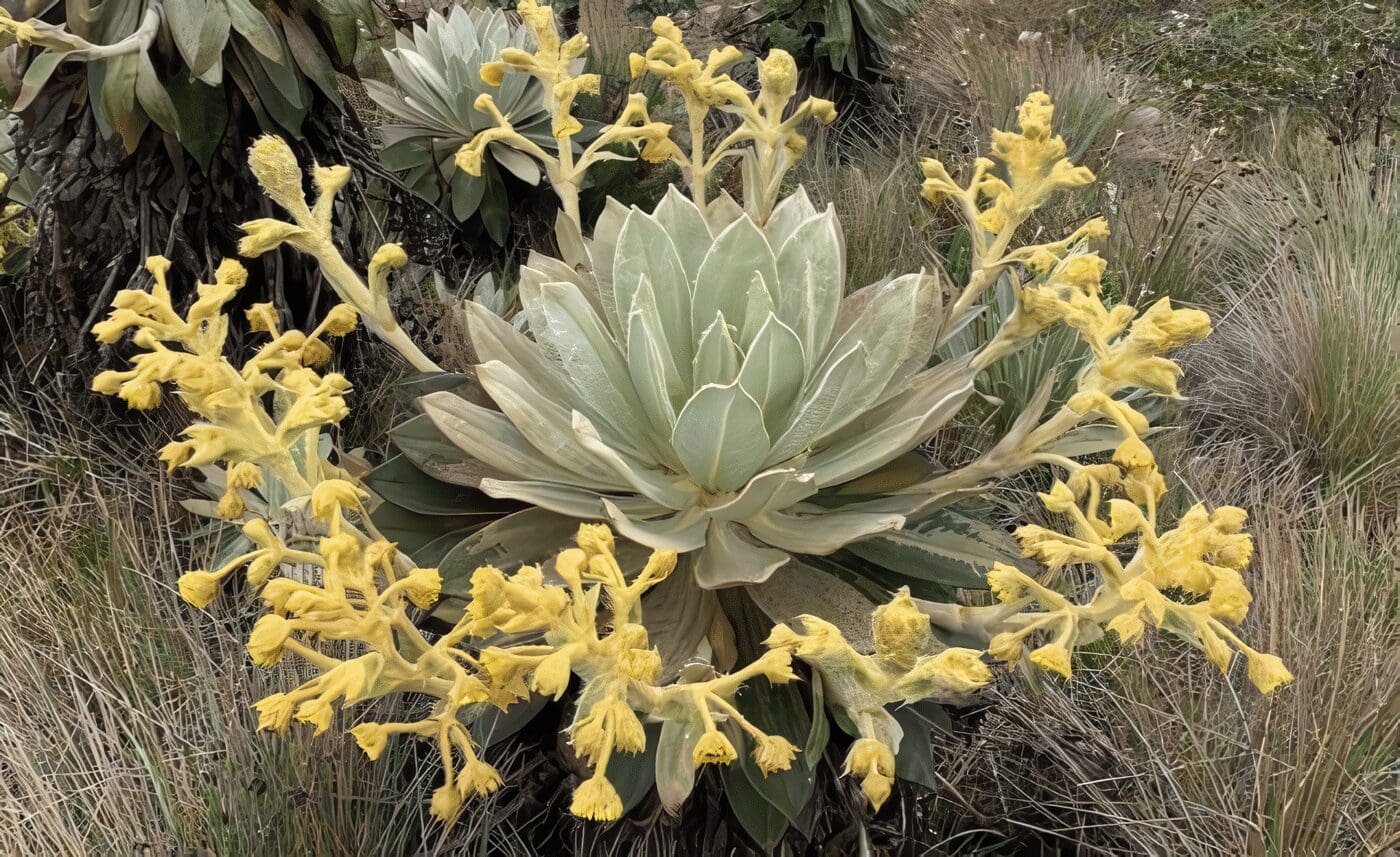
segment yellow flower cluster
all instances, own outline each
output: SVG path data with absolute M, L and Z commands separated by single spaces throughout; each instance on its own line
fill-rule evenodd
M 972 214 L 970 220 L 992 235 L 1012 232 L 1056 190 L 1080 187 L 1094 182 L 1094 174 L 1087 168 L 1073 165 L 1065 156 L 1067 147 L 1062 137 L 1050 134 L 1054 108 L 1047 93 L 1036 92 L 1029 95 L 1018 110 L 1019 133 L 997 130 L 993 132 L 992 155 L 1004 165 L 1006 179 L 999 178 L 993 172 L 995 161 L 979 157 L 974 163 L 974 172 L 966 187 L 956 184 L 940 161 L 931 158 L 921 161 L 924 174 L 924 197 L 935 204 L 948 197 L 967 207 Z
M 872 656 L 859 653 L 846 641 L 838 627 L 814 615 L 800 616 L 801 634 L 785 624 L 776 625 L 766 643 L 775 649 L 790 651 L 820 672 L 831 704 L 840 707 L 860 734 L 847 756 L 844 772 L 860 777 L 862 790 L 874 808 L 878 809 L 890 795 L 894 779 L 894 761 L 903 731 L 885 707 L 895 703 L 908 703 L 932 697 L 959 698 L 986 685 L 993 676 L 976 649 L 946 647 L 934 653 L 934 638 L 929 617 L 918 607 L 904 587 L 888 603 L 877 608 L 871 618 L 876 651 Z
M 246 564 L 248 583 L 272 611 L 255 623 L 246 646 L 252 660 L 261 667 L 274 667 L 288 652 L 318 668 L 321 674 L 289 692 L 272 694 L 256 703 L 260 729 L 283 733 L 294 720 L 312 725 L 318 735 L 330 727 L 336 705 L 345 706 L 397 693 L 423 693 L 438 699 L 428 717 L 413 722 L 360 724 L 349 730 L 370 759 L 379 758 L 392 734 L 409 734 L 436 741 L 442 754 L 444 784 L 434 792 L 430 808 L 440 819 L 452 820 L 468 796 L 490 794 L 502 785 L 498 773 L 478 756 L 477 747 L 460 715 L 464 709 L 487 702 L 504 707 L 512 697 L 483 681 L 474 659 L 455 647 L 462 635 L 448 635 L 430 643 L 408 618 L 407 607 L 429 608 L 438 600 L 442 582 L 437 569 L 415 567 L 377 532 L 362 507 L 368 496 L 349 480 L 331 479 L 315 485 L 306 508 L 322 532 L 314 550 L 292 548 L 261 519 L 250 520 L 243 530 L 257 547 L 215 571 L 189 571 L 178 581 L 182 597 L 199 608 L 209 604 L 223 579 Z M 363 653 L 342 660 L 317 649 L 316 641 L 345 640 L 360 644 Z
M 669 138 L 671 125 L 650 120 L 645 95 L 633 94 L 614 122 L 608 125 L 576 156 L 571 140 L 584 126 L 573 114 L 574 102 L 579 93 L 598 93 L 601 79 L 595 74 L 580 74 L 589 40 L 583 33 L 562 41 L 552 8 L 532 0 L 520 0 L 516 10 L 535 38 L 534 54 L 519 48 L 505 48 L 497 61 L 482 64 L 481 77 L 490 86 L 500 86 L 507 71 L 527 73 L 540 81 L 545 108 L 552 118 L 552 132 L 558 143 L 556 157 L 517 131 L 488 92 L 477 97 L 474 108 L 490 115 L 496 126 L 481 132 L 459 149 L 454 163 L 469 175 L 480 176 L 487 147 L 496 142 L 516 149 L 540 161 L 546 175 L 561 200 L 564 210 L 576 229 L 582 224 L 577 204 L 587 170 L 599 162 L 618 157 L 608 149 L 621 143 L 635 145 L 645 160 L 662 163 L 677 151 Z
M 281 330 L 272 304 L 257 304 L 246 311 L 252 329 L 270 337 L 240 368 L 223 356 L 230 323 L 223 309 L 247 281 L 247 272 L 237 261 L 225 260 L 216 270 L 213 283 L 197 285 L 197 298 L 183 317 L 174 309 L 166 279 L 171 262 L 156 255 L 145 264 L 155 281 L 151 291 L 123 290 L 116 295 L 110 317 L 94 326 L 94 335 L 101 343 L 115 343 L 129 330 L 134 330 L 133 342 L 143 350 L 131 359 L 131 369 L 103 371 L 93 380 L 94 391 L 119 397 L 134 409 L 151 409 L 161 404 L 163 385 L 172 383 L 184 404 L 200 418 L 183 432 L 187 439 L 167 444 L 160 456 L 171 469 L 222 463 L 228 467 L 226 492 L 219 511 L 230 519 L 243 516 L 241 492 L 261 484 L 261 467 L 273 472 L 295 496 L 307 493 L 317 477 L 296 464 L 290 449 L 305 442 L 313 449 L 321 428 L 339 422 L 349 412 L 344 397 L 351 385 L 343 375 L 318 371 L 332 357 L 326 339 L 348 334 L 357 324 L 357 314 L 350 306 L 336 305 L 310 334 Z
M 675 569 L 675 552 L 654 551 L 641 571 L 628 580 L 616 559 L 612 532 L 606 526 L 582 525 L 574 547 L 559 553 L 550 571 L 563 585 L 547 583 L 544 569 L 529 565 L 509 574 L 487 565 L 473 572 L 469 607 L 454 628 L 432 642 L 421 634 L 407 614 L 409 605 L 427 609 L 440 597 L 441 579 L 436 569 L 415 567 L 375 530 L 362 505 L 368 496 L 348 480 L 332 479 L 317 484 L 309 499 L 308 512 L 323 531 L 314 550 L 291 547 L 260 518 L 249 521 L 243 531 L 256 547 L 215 570 L 191 570 L 178 581 L 182 597 L 199 608 L 210 604 L 224 579 L 245 566 L 247 583 L 272 610 L 254 625 L 246 647 L 254 663 L 271 668 L 289 653 L 316 667 L 321 674 L 293 690 L 258 700 L 259 728 L 282 733 L 296 720 L 313 726 L 317 734 L 329 729 L 335 709 L 396 693 L 422 693 L 437 699 L 430 715 L 414 722 L 362 723 L 349 730 L 370 759 L 379 758 L 393 735 L 412 735 L 437 742 L 445 780 L 432 796 L 430 812 L 448 824 L 455 820 L 467 799 L 496 791 L 502 784 L 498 771 L 481 759 L 467 724 L 487 704 L 503 709 L 535 693 L 560 699 L 576 675 L 582 684 L 569 734 L 573 749 L 593 770 L 574 792 L 571 812 L 601 822 L 619 818 L 623 810 L 621 798 L 606 773 L 615 753 L 640 753 L 647 747 L 643 719 L 684 721 L 699 733 L 690 761 L 695 765 L 732 763 L 738 756 L 731 737 L 749 736 L 755 765 L 765 774 L 789 769 L 799 749 L 782 736 L 766 734 L 741 715 L 732 700 L 743 683 L 759 675 L 777 684 L 795 680 L 788 649 L 775 648 L 736 672 L 662 684 L 662 663 L 641 622 L 640 597 Z M 326 640 L 356 641 L 364 653 L 343 660 L 324 653 L 314 643 Z M 462 644 L 469 637 L 499 639 L 501 635 L 520 635 L 527 642 L 485 646 L 474 655 Z
M 487 147 L 495 142 L 510 146 L 540 161 L 575 229 L 579 223 L 578 196 L 587 170 L 598 162 L 618 157 L 609 149 L 619 144 L 635 145 L 644 160 L 657 163 L 672 159 L 685 170 L 696 204 L 706 209 L 706 180 L 726 159 L 742 153 L 734 148 L 744 143 L 745 200 L 761 223 L 776 203 L 783 177 L 805 150 L 806 141 L 796 128 L 812 117 L 827 124 L 835 119 L 834 104 L 812 97 L 788 111 L 797 87 L 797 66 L 790 55 L 777 48 L 758 64 L 760 90 L 756 98 L 724 72 L 743 57 L 732 45 L 712 51 L 705 64 L 694 58 L 685 46 L 680 29 L 667 17 L 656 18 L 651 27 L 656 39 L 645 55 L 632 54 L 629 67 L 634 78 L 650 73 L 658 75 L 682 95 L 689 119 L 690 150 L 687 155 L 670 139 L 671 125 L 651 120 L 645 95 L 633 93 L 615 121 L 604 128 L 576 157 L 569 139 L 583 129 L 572 112 L 575 98 L 580 92 L 597 93 L 601 81 L 596 74 L 578 74 L 588 43 L 583 33 L 561 41 L 553 10 L 532 0 L 520 0 L 516 10 L 535 36 L 535 53 L 508 47 L 498 61 L 482 65 L 482 80 L 498 87 L 509 70 L 536 76 L 545 91 L 545 106 L 553 118 L 553 134 L 560 143 L 557 158 L 517 131 L 488 93 L 478 97 L 475 108 L 490 115 L 495 124 L 462 146 L 455 158 L 457 166 L 472 175 L 479 175 Z M 740 123 L 707 155 L 705 148 L 705 123 L 711 108 L 735 115 Z
M 564 585 L 547 584 L 542 569 L 527 566 L 509 576 L 490 566 L 477 569 L 472 578 L 472 598 L 461 626 L 474 636 L 533 633 L 542 636 L 540 644 L 485 648 L 479 658 L 493 686 L 522 699 L 531 691 L 559 699 L 575 674 L 582 681 L 576 713 L 569 729 L 571 745 L 594 771 L 575 791 L 570 811 L 584 818 L 607 821 L 621 817 L 622 801 L 607 777 L 608 764 L 616 752 L 638 753 L 645 749 L 646 738 L 639 713 L 657 721 L 675 720 L 697 725 L 700 734 L 690 760 L 696 765 L 732 763 L 738 753 L 719 723 L 728 722 L 753 742 L 753 761 L 765 775 L 789 768 L 798 750 L 785 737 L 766 734 L 742 716 L 732 701 L 743 682 L 760 675 L 777 684 L 795 680 L 787 650 L 772 650 L 732 674 L 661 685 L 662 662 L 641 622 L 641 595 L 672 573 L 678 559 L 673 551 L 654 551 L 642 570 L 629 582 L 615 559 L 613 534 L 605 525 L 581 525 L 575 547 L 559 553 L 553 569 Z
M 686 155 L 677 150 L 671 156 L 686 172 L 693 199 L 704 212 L 707 198 L 706 181 L 726 158 L 739 154 L 733 148 L 747 142 L 752 148 L 744 153 L 745 201 L 759 222 L 765 221 L 776 203 L 784 175 L 805 152 L 806 140 L 797 128 L 810 118 L 828 124 L 837 118 L 834 103 L 810 96 L 790 111 L 788 107 L 797 91 L 798 73 L 794 59 L 783 49 L 774 49 L 758 65 L 760 89 L 755 98 L 725 72 L 744 56 L 732 45 L 712 50 L 704 63 L 693 57 L 684 43 L 682 31 L 668 16 L 655 18 L 651 28 L 655 38 L 645 54 L 631 54 L 630 69 L 634 79 L 649 73 L 658 76 L 682 96 L 689 122 L 690 150 Z M 734 115 L 741 123 L 707 153 L 705 147 L 705 125 L 712 108 Z
M 1063 137 L 1050 135 L 1054 107 L 1044 91 L 1029 95 L 1017 112 L 1021 132 L 993 131 L 992 158 L 977 158 L 966 186 L 953 179 L 942 162 L 932 158 L 922 160 L 924 198 L 935 205 L 947 201 L 955 206 L 969 229 L 972 255 L 969 281 L 949 315 L 949 326 L 970 312 L 980 297 L 1003 273 L 1019 265 L 1042 276 L 1047 294 L 1054 293 L 1070 303 L 1097 302 L 1097 275 L 1103 271 L 1103 260 L 1084 251 L 1084 241 L 1108 237 L 1107 222 L 1095 217 L 1061 240 L 1009 249 L 1017 230 L 1055 191 L 1087 186 L 1095 180 L 1092 171 L 1069 162 Z M 1041 329 L 1022 318 L 1012 320 L 977 360 L 982 367 L 1007 354 Z M 1091 280 L 1093 293 L 1077 302 L 1074 297 L 1088 291 Z M 998 162 L 1005 178 L 997 176 Z
M 270 218 L 255 219 L 239 225 L 245 233 L 238 250 L 246 257 L 255 257 L 286 244 L 318 260 L 321 271 L 343 301 L 359 313 L 367 329 L 399 353 L 418 371 L 440 371 L 440 367 L 422 352 L 397 323 L 388 299 L 388 276 L 391 271 L 403 267 L 409 260 L 400 246 L 385 243 L 371 258 L 367 284 L 336 249 L 332 235 L 332 216 L 337 195 L 349 183 L 350 167 L 313 165 L 312 177 L 317 196 L 309 206 L 302 188 L 303 170 L 287 142 L 278 136 L 265 135 L 257 139 L 250 148 L 247 163 L 266 195 L 291 215 L 291 222 Z
M 1279 658 L 1250 648 L 1229 626 L 1242 623 L 1253 600 L 1239 573 L 1252 556 L 1252 540 L 1243 530 L 1247 513 L 1229 505 L 1208 512 L 1203 504 L 1194 505 L 1170 530 L 1159 532 L 1156 504 L 1166 489 L 1154 463 L 1134 437 L 1121 444 L 1111 464 L 1077 465 L 1067 481 L 1058 481 L 1041 499 L 1048 510 L 1067 515 L 1072 523 L 1069 534 L 1038 526 L 1022 526 L 1016 534 L 1025 554 L 1055 569 L 1076 563 L 1097 568 L 1101 582 L 1087 603 L 1078 605 L 1019 570 L 999 563 L 987 577 L 991 589 L 1002 603 L 1039 604 L 1040 611 L 1018 613 L 1004 620 L 989 645 L 990 654 L 1007 662 L 1019 659 L 1027 639 L 1045 631 L 1050 638 L 1030 653 L 1031 662 L 1069 678 L 1071 653 L 1077 644 L 1094 640 L 1102 627 L 1115 632 L 1125 644 L 1140 639 L 1148 623 L 1189 638 L 1224 672 L 1236 650 L 1247 656 L 1249 678 L 1265 694 L 1293 678 Z M 1110 548 L 1132 537 L 1137 547 L 1130 558 L 1124 561 Z M 1104 500 L 1106 489 L 1116 489 L 1127 497 Z
M 973 263 L 968 285 L 955 303 L 948 324 L 954 328 L 992 283 L 1019 266 L 1029 277 L 1016 287 L 1016 310 L 973 360 L 981 368 L 1023 347 L 1048 326 L 1063 323 L 1074 329 L 1091 350 L 1092 363 L 1079 375 L 1076 394 L 1048 421 L 1008 439 L 971 466 L 915 486 L 917 490 L 946 491 L 1040 463 L 1065 469 L 1067 478 L 1041 497 L 1049 510 L 1071 516 L 1071 534 L 1029 525 L 1016 531 L 1025 554 L 1055 569 L 1081 564 L 1098 568 L 1103 581 L 1088 604 L 1078 605 L 1014 567 L 999 564 L 987 578 L 1003 605 L 978 611 L 932 610 L 946 627 L 981 631 L 989 640 L 989 654 L 1004 661 L 1018 661 L 1028 638 L 1049 637 L 1029 654 L 1032 664 L 1069 677 L 1073 647 L 1097 638 L 1106 626 L 1127 642 L 1141 636 L 1148 622 L 1187 636 L 1224 670 L 1235 649 L 1247 655 L 1251 680 L 1265 693 L 1293 678 L 1278 658 L 1251 649 L 1227 626 L 1243 621 L 1251 599 L 1239 573 L 1250 557 L 1250 538 L 1241 532 L 1245 517 L 1241 509 L 1193 507 L 1172 530 L 1159 534 L 1157 507 L 1167 486 L 1143 437 L 1150 430 L 1147 417 L 1115 394 L 1133 387 L 1176 398 L 1181 370 L 1165 353 L 1199 341 L 1212 332 L 1209 316 L 1197 310 L 1175 308 L 1164 297 L 1140 315 L 1128 305 L 1105 306 L 1101 293 L 1106 262 L 1084 244 L 1109 234 L 1104 220 L 1092 219 L 1061 240 L 1009 249 L 1016 230 L 1054 192 L 1092 183 L 1093 173 L 1067 160 L 1064 140 L 1050 132 L 1054 109 L 1047 94 L 1030 94 L 1019 110 L 1020 133 L 994 131 L 991 159 L 977 159 L 967 185 L 959 185 L 938 160 L 923 160 L 923 194 L 930 201 L 956 203 L 972 235 Z M 1110 463 L 1085 465 L 1042 450 L 1091 414 L 1115 423 L 1122 437 Z M 1111 549 L 1130 536 L 1137 539 L 1137 551 L 1126 563 Z M 1031 603 L 1040 605 L 1038 612 L 1016 612 Z M 1108 488 L 1122 496 L 1104 499 Z

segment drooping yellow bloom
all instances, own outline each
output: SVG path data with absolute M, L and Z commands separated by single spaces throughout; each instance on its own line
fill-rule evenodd
M 1201 648 L 1209 660 L 1225 671 L 1237 650 L 1249 658 L 1251 680 L 1265 693 L 1293 679 L 1280 660 L 1248 647 L 1229 627 L 1244 621 L 1252 598 L 1239 571 L 1252 555 L 1252 540 L 1243 530 L 1246 513 L 1228 505 L 1210 512 L 1199 503 L 1179 518 L 1174 528 L 1162 531 L 1157 524 L 1157 504 L 1166 488 L 1151 452 L 1125 420 L 1125 440 L 1114 454 L 1115 465 L 1080 466 L 1068 481 L 1041 495 L 1049 509 L 1071 517 L 1073 536 L 1042 527 L 1023 527 L 1016 531 L 1026 553 L 1054 567 L 1073 561 L 1098 569 L 1100 584 L 1086 604 L 1077 604 L 1010 566 L 999 564 L 987 575 L 990 588 L 1005 603 L 1037 602 L 1042 610 L 1000 617 L 997 630 L 990 629 L 989 653 L 1000 660 L 1017 661 L 1028 639 L 1046 631 L 1053 636 L 1031 652 L 1030 661 L 1041 669 L 1071 677 L 1071 652 L 1087 626 L 1096 625 L 1115 632 L 1124 644 L 1142 637 L 1149 623 L 1182 635 Z M 1137 548 L 1126 560 L 1110 549 L 1131 536 L 1137 537 Z M 1107 488 L 1120 489 L 1129 499 L 1103 497 Z M 1100 513 L 1105 502 L 1110 509 L 1107 522 Z
M 790 770 L 799 748 L 782 736 L 768 735 L 755 740 L 752 755 L 756 766 L 765 777 L 773 773 Z
M 222 310 L 247 281 L 247 271 L 236 261 L 226 260 L 217 267 L 213 283 L 198 285 L 198 298 L 183 318 L 174 310 L 166 278 L 171 263 L 162 257 L 151 257 L 145 265 L 155 280 L 150 293 L 125 289 L 114 298 L 112 314 L 93 328 L 100 342 L 113 343 L 134 328 L 134 342 L 145 350 L 132 358 L 132 369 L 101 372 L 93 381 L 93 390 L 120 397 L 136 408 L 148 408 L 160 403 L 162 384 L 173 384 L 183 402 L 202 420 L 184 430 L 185 440 L 166 445 L 160 456 L 171 468 L 201 466 L 223 461 L 228 467 L 228 489 L 220 503 L 219 514 L 230 519 L 239 519 L 247 508 L 238 492 L 261 483 L 260 466 L 268 468 L 295 494 L 309 489 L 288 448 L 304 434 L 338 422 L 349 411 L 344 399 L 350 385 L 339 375 L 322 376 L 309 366 L 317 346 L 324 347 L 319 333 L 309 336 L 296 331 L 281 333 L 274 318 L 258 314 L 270 339 L 239 368 L 224 358 L 229 319 Z M 270 399 L 274 393 L 284 396 L 285 411 L 280 419 L 273 418 Z
M 695 765 L 714 764 L 729 764 L 737 758 L 737 754 L 731 742 L 719 730 L 711 730 L 704 733 L 697 742 L 693 752 Z
M 873 807 L 878 808 L 889 795 L 893 779 L 893 756 L 902 731 L 885 707 L 896 702 L 911 702 L 931 697 L 958 697 L 987 685 L 992 674 L 975 649 L 947 648 L 931 654 L 933 641 L 929 620 L 904 589 L 872 616 L 876 653 L 868 656 L 854 650 L 836 626 L 815 616 L 801 616 L 801 633 L 783 623 L 775 626 L 766 643 L 771 649 L 789 651 L 821 673 L 829 703 L 840 707 L 861 734 L 847 761 L 847 772 L 862 776 L 862 787 Z
M 466 612 L 467 632 L 476 637 L 485 637 L 495 633 L 521 633 L 546 628 L 553 624 L 568 602 L 568 595 L 562 588 L 544 585 L 542 572 L 537 566 L 524 566 L 509 577 L 494 567 L 484 566 L 474 572 L 471 579 L 471 598 Z
M 187 602 L 196 607 L 202 608 L 208 605 L 216 596 L 222 576 L 205 570 L 194 570 L 181 575 L 178 581 L 178 586 L 181 597 Z
M 350 731 L 359 746 L 370 760 L 377 760 L 388 746 L 389 731 L 384 724 L 376 723 L 364 723 L 353 727 Z
M 845 761 L 844 774 L 860 778 L 862 790 L 873 809 L 879 810 L 891 793 L 894 780 L 895 766 L 894 752 L 887 744 L 874 738 L 863 737 L 854 742 Z
M 580 785 L 574 792 L 569 811 L 576 816 L 595 821 L 613 821 L 620 817 L 623 809 L 621 799 L 613 785 L 602 774 L 595 774 Z
M 276 615 L 265 615 L 257 621 L 249 638 L 247 649 L 254 662 L 258 665 L 268 667 L 275 666 L 281 659 L 285 644 L 292 631 L 292 625 L 286 618 Z

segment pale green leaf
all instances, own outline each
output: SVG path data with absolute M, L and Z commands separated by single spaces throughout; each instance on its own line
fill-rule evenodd
M 728 385 L 709 385 L 699 390 L 687 403 L 678 417 L 672 440 L 673 448 L 693 480 L 704 487 L 719 491 L 732 491 L 745 483 L 757 470 L 769 453 L 769 441 L 763 421 L 763 413 L 752 397 L 735 382 Z

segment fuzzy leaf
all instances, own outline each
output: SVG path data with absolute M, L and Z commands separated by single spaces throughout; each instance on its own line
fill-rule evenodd
M 725 385 L 711 384 L 700 389 L 687 403 L 678 417 L 672 440 L 674 450 L 688 473 L 697 484 L 718 491 L 732 491 L 744 484 L 757 470 L 769 452 L 769 443 L 764 424 L 762 411 L 752 397 L 736 383 Z

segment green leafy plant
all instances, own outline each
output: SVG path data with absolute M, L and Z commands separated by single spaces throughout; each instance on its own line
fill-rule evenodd
M 235 88 L 266 130 L 280 130 L 298 137 L 313 103 L 313 86 L 329 103 L 341 104 L 334 68 L 350 64 L 359 41 L 358 22 L 374 20 L 369 8 L 355 0 L 328 0 L 312 4 L 307 15 L 274 3 L 263 7 L 245 0 L 110 0 L 99 4 L 67 3 L 63 23 L 51 23 L 38 16 L 20 21 L 0 11 L 0 32 L 23 48 L 36 48 L 9 75 L 20 82 L 11 109 L 21 113 L 52 87 L 56 73 L 68 62 L 87 66 L 86 87 L 59 87 L 61 93 L 78 104 L 88 100 L 104 136 L 117 136 L 128 153 L 133 150 L 151 123 L 175 137 L 205 166 L 223 137 L 228 118 L 227 89 Z
M 562 202 L 555 232 L 562 258 L 532 254 L 520 277 L 523 331 L 480 304 L 465 306 L 478 363 L 472 375 L 445 374 L 396 324 L 387 300 L 387 277 L 407 259 L 395 244 L 380 248 L 363 280 L 333 247 L 330 219 L 349 169 L 316 166 L 308 200 L 300 165 L 284 141 L 264 137 L 249 152 L 252 172 L 289 218 L 246 222 L 245 256 L 288 245 L 315 258 L 342 301 L 309 335 L 281 330 L 262 305 L 248 319 L 270 339 L 240 368 L 223 356 L 230 302 L 246 274 L 227 262 L 184 317 L 171 307 L 164 260 L 152 259 L 153 291 L 122 291 L 96 335 L 109 342 L 135 329 L 133 368 L 99 374 L 93 388 L 148 409 L 171 382 L 202 419 L 161 452 L 171 468 L 223 464 L 230 496 L 216 511 L 238 522 L 252 549 L 180 578 L 185 600 L 204 608 L 239 570 L 272 610 L 253 626 L 247 651 L 263 667 L 292 655 L 316 668 L 313 679 L 257 702 L 261 727 L 282 733 L 296 720 L 326 731 L 340 707 L 407 692 L 431 701 L 422 719 L 358 724 L 350 732 L 373 759 L 399 734 L 435 741 L 444 771 L 430 810 L 450 824 L 470 799 L 505 787 L 471 730 L 527 721 L 552 700 L 571 700 L 565 733 L 582 772 L 569 811 L 590 821 L 615 821 L 649 793 L 672 812 L 693 792 L 702 765 L 725 765 L 724 786 L 737 821 L 761 847 L 772 849 L 808 808 L 829 747 L 875 811 L 931 763 L 928 721 L 901 716 L 895 706 L 962 702 L 992 680 L 991 664 L 1022 661 L 1069 679 L 1074 651 L 1112 632 L 1126 645 L 1155 628 L 1184 638 L 1224 672 L 1237 652 L 1264 693 L 1293 679 L 1280 659 L 1253 648 L 1236 633 L 1252 602 L 1241 573 L 1253 551 L 1241 508 L 1194 506 L 1172 522 L 1160 510 L 1167 483 L 1143 437 L 1150 425 L 1131 397 L 1139 391 L 1175 397 L 1180 369 L 1164 354 L 1210 333 L 1209 317 L 1160 301 L 1143 312 L 1102 302 L 1099 218 L 1045 243 L 1013 247 L 1015 236 L 1047 198 L 1095 179 L 1068 159 L 1048 95 L 1033 92 L 1018 110 L 1018 131 L 994 131 L 990 158 L 979 158 L 960 182 L 936 159 L 922 161 L 924 199 L 955 209 L 969 233 L 966 286 L 950 293 L 936 274 L 891 275 L 847 295 L 840 225 L 799 190 L 783 198 L 782 179 L 805 148 L 801 122 L 834 118 L 829 102 L 796 99 L 797 63 L 781 49 L 758 61 L 756 93 L 727 74 L 743 56 L 731 47 L 694 59 L 669 18 L 653 21 L 654 44 L 630 59 L 633 76 L 656 75 L 683 97 L 690 133 L 683 146 L 634 99 L 578 153 L 573 100 L 600 82 L 576 71 L 587 37 L 561 38 L 551 9 L 523 0 L 517 9 L 535 37 L 535 52 L 510 47 L 480 73 L 494 87 L 520 72 L 541 81 L 557 150 L 552 154 L 520 131 L 487 93 L 474 102 L 494 122 L 455 155 L 459 167 L 480 175 L 488 146 L 509 146 L 537 160 Z M 964 403 L 978 374 L 1061 325 L 1076 332 L 1089 351 L 1066 404 L 1045 412 L 1055 372 L 996 444 L 968 465 L 949 469 L 917 452 Z M 323 371 L 328 344 L 359 321 L 424 373 L 410 382 L 424 413 L 391 434 L 401 452 L 358 481 L 319 441 L 347 412 L 348 379 Z M 690 194 L 675 189 L 651 211 L 611 205 L 587 237 L 576 215 L 586 169 L 625 148 L 681 167 Z M 993 481 L 1038 466 L 1061 476 L 1040 499 L 1056 526 L 1020 526 L 1013 539 L 953 507 Z M 273 477 L 287 494 L 276 527 L 241 494 Z M 996 288 L 1015 306 L 985 338 L 962 341 Z M 716 164 L 739 158 L 744 204 L 706 186 Z M 994 603 L 962 604 L 956 590 L 990 589 Z M 1112 451 L 1111 461 L 1080 462 L 1079 455 Z M 353 641 L 348 654 L 321 641 Z
M 765 24 L 768 42 L 774 47 L 787 50 L 805 64 L 825 63 L 835 72 L 859 79 L 881 71 L 888 65 L 895 36 L 902 22 L 919 11 L 920 5 L 916 0 L 832 0 L 826 3 L 815 0 L 767 0 L 765 10 L 756 21 Z
M 527 47 L 529 31 L 523 28 L 512 38 L 504 12 L 458 7 L 445 16 L 432 11 L 423 26 L 414 26 L 411 36 L 398 34 L 396 48 L 383 51 L 393 77 L 393 87 L 372 79 L 363 81 L 369 94 L 396 122 L 380 128 L 383 144 L 382 159 L 387 167 L 405 172 L 404 181 L 421 198 L 447 208 L 459 222 L 478 215 L 496 243 L 504 242 L 510 219 L 502 169 L 530 185 L 538 184 L 542 175 L 536 161 L 506 146 L 490 146 L 479 177 L 457 169 L 453 156 L 465 143 L 492 124 L 490 117 L 474 108 L 476 97 L 489 89 L 480 76 L 481 64 L 495 60 L 506 46 Z M 554 145 L 537 80 L 513 75 L 496 93 L 497 103 L 525 136 L 548 149 Z

